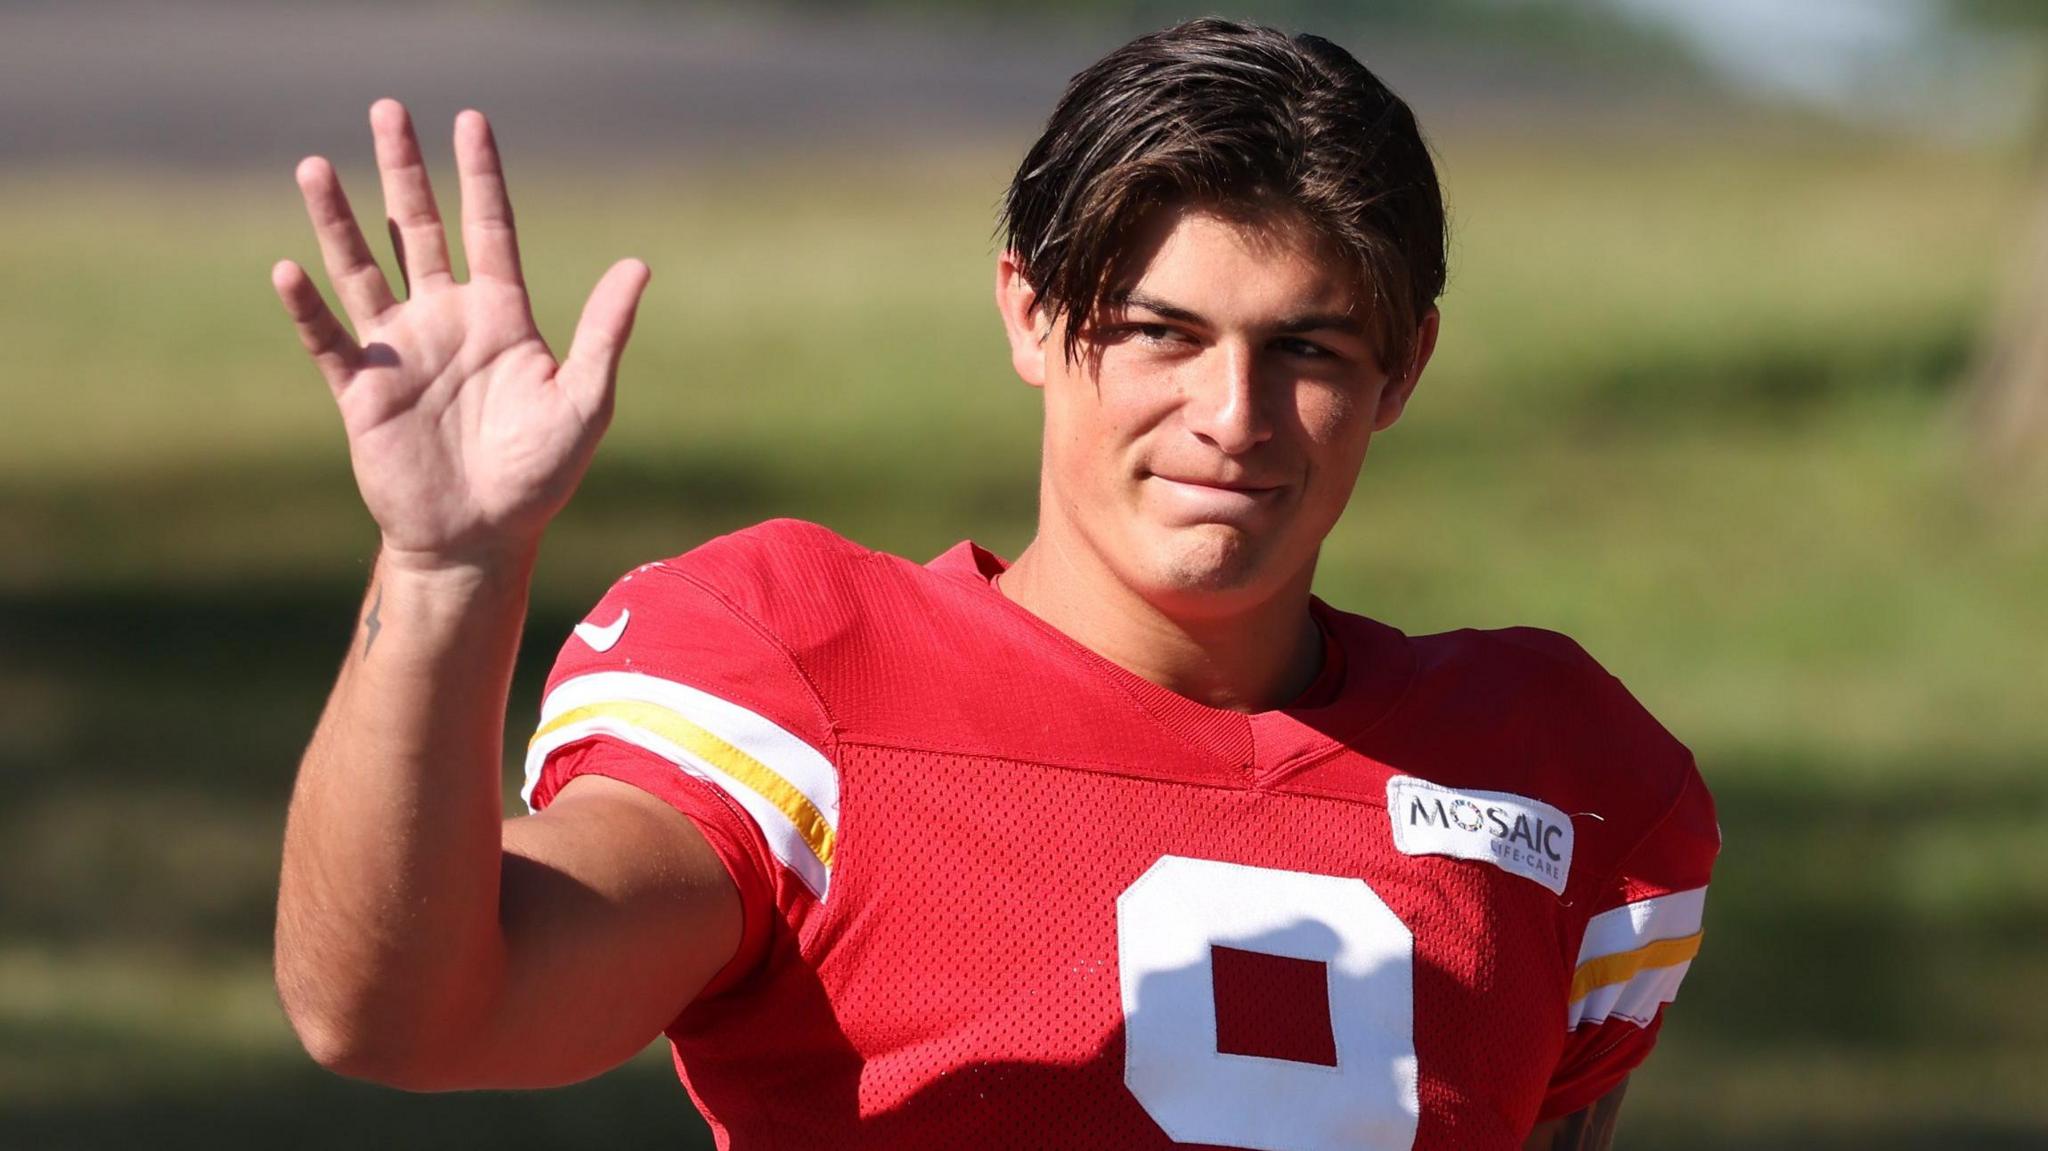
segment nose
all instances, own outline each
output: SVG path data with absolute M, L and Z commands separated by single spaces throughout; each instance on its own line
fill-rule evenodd
M 1256 358 L 1251 349 L 1226 342 L 1215 345 L 1190 368 L 1183 410 L 1186 425 L 1194 434 L 1226 455 L 1241 455 L 1272 436 L 1272 428 L 1263 411 L 1257 380 Z

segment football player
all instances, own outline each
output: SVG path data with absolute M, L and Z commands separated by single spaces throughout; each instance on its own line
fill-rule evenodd
M 1444 213 L 1431 159 L 1407 106 L 1347 53 L 1324 39 L 1205 19 L 1132 41 L 1075 77 L 1009 187 L 994 295 L 1017 373 L 1044 398 L 1044 438 L 1037 536 L 1010 562 L 966 541 L 926 564 L 875 553 L 812 524 L 768 522 L 625 574 L 564 642 L 527 755 L 528 817 L 502 821 L 497 787 L 509 679 L 542 530 L 572 493 L 610 417 L 616 371 L 649 270 L 628 259 L 603 276 L 559 362 L 533 327 L 498 155 L 484 117 L 465 111 L 454 126 L 469 280 L 458 283 L 408 114 L 388 100 L 370 110 L 383 193 L 407 286 L 402 300 L 379 273 L 329 163 L 309 158 L 298 175 L 347 331 L 299 266 L 278 264 L 273 282 L 340 407 L 357 482 L 383 536 L 359 631 L 301 768 L 290 812 L 276 937 L 279 991 L 309 1052 L 336 1071 L 417 1090 L 557 1085 L 603 1072 L 663 1034 L 722 1147 L 1221 1147 L 1293 1151 L 1607 1146 L 1626 1077 L 1646 1055 L 1700 940 L 1703 896 L 1719 837 L 1690 754 L 1570 639 L 1530 628 L 1411 636 L 1310 595 L 1318 548 L 1349 500 L 1371 437 L 1397 422 L 1432 356 L 1444 273 Z

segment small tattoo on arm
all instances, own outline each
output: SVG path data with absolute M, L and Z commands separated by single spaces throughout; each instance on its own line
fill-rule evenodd
M 383 592 L 381 586 L 379 586 L 364 622 L 365 635 L 363 649 L 363 654 L 366 658 L 381 629 L 380 612 Z

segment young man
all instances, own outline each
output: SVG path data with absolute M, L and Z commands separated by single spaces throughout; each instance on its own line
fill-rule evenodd
M 1406 106 L 1334 44 L 1203 20 L 1132 42 L 1076 77 L 1010 189 L 995 293 L 1017 371 L 1046 405 L 1039 533 L 1013 564 L 966 543 L 921 567 L 795 522 L 766 523 L 626 575 L 562 648 L 528 757 L 529 818 L 500 821 L 497 778 L 508 678 L 541 529 L 571 494 L 610 415 L 613 377 L 648 270 L 626 260 L 602 278 L 559 365 L 530 321 L 497 154 L 480 115 L 455 124 L 470 282 L 456 284 L 410 123 L 391 101 L 371 113 L 387 205 L 411 292 L 401 304 L 382 280 L 327 163 L 304 162 L 299 177 L 352 338 L 296 265 L 279 264 L 274 283 L 340 404 L 359 485 L 384 537 L 361 628 L 302 767 L 287 834 L 278 926 L 278 986 L 308 1050 L 333 1069 L 414 1089 L 547 1086 L 602 1072 L 664 1033 L 723 1146 L 1490 1148 L 1606 1146 L 1626 1075 L 1645 1055 L 1699 940 L 1701 900 L 1719 836 L 1689 754 L 1568 639 L 1530 629 L 1411 637 L 1311 599 L 1317 549 L 1344 509 L 1371 437 L 1397 420 L 1435 346 L 1444 218 L 1431 162 Z

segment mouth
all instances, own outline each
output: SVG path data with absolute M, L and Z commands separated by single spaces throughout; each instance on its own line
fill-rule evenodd
M 1175 487 L 1255 497 L 1262 497 L 1279 491 L 1285 485 L 1226 480 L 1193 476 L 1175 476 L 1149 472 L 1147 478 L 1158 480 Z
M 1259 512 L 1276 502 L 1285 485 L 1228 480 L 1199 476 L 1177 476 L 1151 473 L 1146 476 L 1176 513 L 1174 517 L 1195 521 L 1236 520 Z

